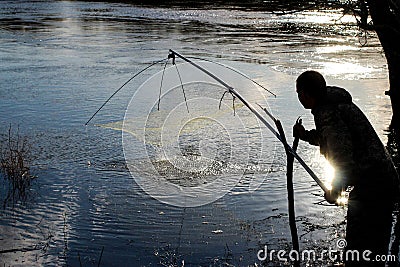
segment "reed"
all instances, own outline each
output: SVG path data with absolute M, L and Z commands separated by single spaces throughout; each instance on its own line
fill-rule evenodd
M 1 134 L 0 147 L 0 170 L 3 175 L 5 181 L 8 183 L 10 191 L 7 197 L 8 198 L 12 196 L 13 198 L 17 196 L 22 197 L 26 196 L 26 190 L 30 187 L 33 177 L 30 173 L 30 165 L 32 160 L 31 151 L 32 147 L 27 137 L 20 134 L 19 127 L 15 130 L 13 130 L 11 124 L 7 132 Z

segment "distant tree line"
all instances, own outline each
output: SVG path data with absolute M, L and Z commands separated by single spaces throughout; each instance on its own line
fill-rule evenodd
M 257 10 L 274 12 L 279 11 L 284 11 L 303 10 L 313 8 L 338 8 L 341 1 L 335 0 L 300 1 L 298 0 L 260 0 L 246 1 L 232 0 L 228 1 L 220 0 L 201 0 L 197 1 L 191 0 L 172 0 L 168 1 L 150 0 L 107 0 L 104 2 L 119 2 L 130 3 L 138 5 L 147 6 L 170 7 L 193 8 L 231 8 L 247 10 Z

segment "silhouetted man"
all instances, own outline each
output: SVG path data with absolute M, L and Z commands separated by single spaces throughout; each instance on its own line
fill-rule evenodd
M 398 176 L 391 160 L 382 143 L 368 120 L 361 110 L 352 101 L 351 95 L 345 89 L 332 86 L 327 86 L 324 77 L 316 71 L 306 71 L 297 78 L 296 87 L 299 100 L 305 109 L 310 109 L 313 115 L 316 128 L 308 131 L 301 125 L 294 126 L 294 135 L 309 143 L 320 147 L 320 151 L 335 169 L 335 176 L 332 182 L 332 189 L 324 195 L 328 203 L 335 203 L 342 192 L 352 186 L 349 196 L 348 204 L 346 238 L 347 242 L 346 252 L 348 256 L 345 260 L 347 266 L 385 266 L 385 261 L 378 262 L 374 259 L 376 255 L 387 255 L 392 225 L 392 212 L 395 199 L 399 194 Z M 359 262 L 355 253 L 350 253 L 351 250 L 359 250 Z M 368 249 L 372 254 L 364 253 Z M 368 257 L 363 260 L 363 254 Z

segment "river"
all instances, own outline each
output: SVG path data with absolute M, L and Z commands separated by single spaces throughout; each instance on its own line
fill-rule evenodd
M 190 118 L 184 126 L 178 123 L 186 111 L 180 86 L 162 96 L 160 112 L 142 103 L 149 95 L 156 99 L 164 65 L 156 64 L 133 80 L 110 101 L 86 127 L 85 123 L 110 95 L 134 74 L 153 62 L 167 57 L 170 48 L 186 56 L 197 57 L 229 66 L 245 74 L 275 93 L 277 98 L 247 81 L 243 94 L 252 101 L 268 106 L 275 116 L 281 120 L 291 143 L 291 127 L 300 114 L 307 129 L 313 127 L 312 115 L 298 103 L 294 88 L 296 76 L 307 69 L 315 69 L 324 74 L 330 84 L 347 87 L 355 102 L 367 115 L 384 143 L 388 142 L 385 131 L 391 119 L 390 101 L 383 93 L 388 88 L 386 62 L 377 37 L 370 33 L 367 39 L 357 28 L 348 24 L 353 19 L 336 11 L 312 11 L 280 15 L 255 10 L 170 8 L 146 7 L 120 3 L 72 1 L 21 1 L 0 1 L 0 120 L 3 134 L 11 124 L 31 141 L 35 158 L 31 171 L 37 177 L 29 189 L 27 198 L 4 203 L 0 215 L 0 265 L 92 266 L 99 263 L 103 266 L 229 266 L 248 266 L 260 263 L 256 253 L 265 246 L 277 250 L 290 248 L 290 234 L 288 225 L 285 174 L 286 159 L 282 145 L 237 101 L 234 116 L 230 95 L 225 96 L 221 110 L 217 108 L 222 93 L 209 88 L 205 91 L 187 81 L 185 87 Z M 301 249 L 335 249 L 337 240 L 344 235 L 346 208 L 325 206 L 321 191 L 303 169 L 296 163 L 294 176 L 297 223 Z M 164 128 L 180 127 L 179 145 L 183 154 L 198 163 L 199 153 L 214 157 L 209 169 L 194 177 L 178 171 L 169 163 L 169 149 L 161 158 L 157 151 L 168 147 L 167 143 L 154 143 L 152 130 Z M 331 172 L 317 149 L 301 143 L 298 152 L 325 182 Z M 126 114 L 145 116 L 150 130 L 145 133 L 127 129 L 121 134 L 121 126 Z M 164 192 L 157 183 L 143 189 L 143 180 L 154 182 L 147 166 L 155 166 L 160 176 L 168 175 L 167 184 L 184 191 L 166 188 Z M 202 187 L 202 183 L 211 186 L 197 192 L 198 199 L 186 203 L 182 199 L 186 189 Z M 183 81 L 192 74 L 195 80 L 199 77 L 188 65 L 176 59 Z M 219 76 L 231 72 L 227 69 L 203 60 L 203 66 L 218 71 Z M 178 82 L 174 66 L 170 63 L 165 72 L 165 88 L 171 76 Z M 7 189 L 3 180 L 1 189 L 3 201 Z M 276 266 L 284 263 L 275 259 L 267 266 Z M 232 83 L 237 75 L 232 73 L 225 77 Z M 321 264 L 328 264 L 331 260 L 323 259 Z M 212 118 L 204 122 L 195 118 Z M 236 78 L 239 83 L 246 79 Z

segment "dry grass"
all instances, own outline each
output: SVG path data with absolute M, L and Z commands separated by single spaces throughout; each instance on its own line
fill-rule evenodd
M 13 130 L 10 124 L 9 130 L 1 134 L 0 145 L 0 169 L 9 188 L 6 200 L 17 197 L 22 198 L 26 197 L 26 192 L 29 188 L 33 178 L 30 173 L 31 155 L 31 146 L 27 137 L 20 134 L 19 129 Z

